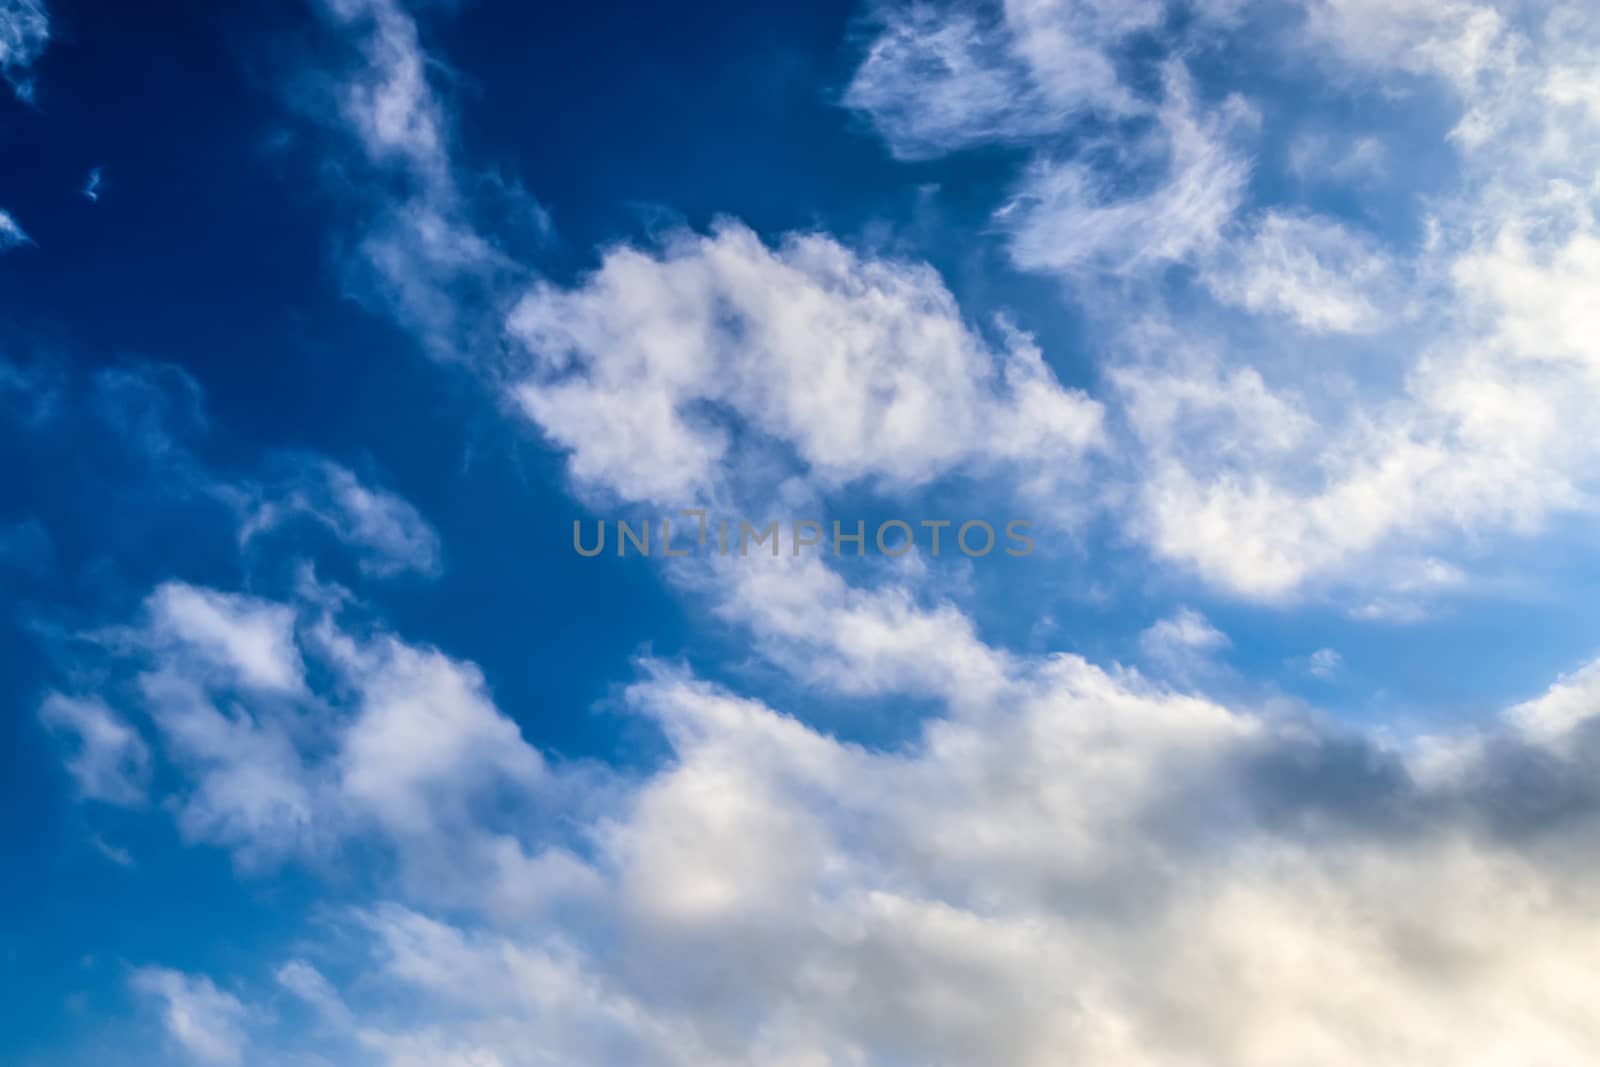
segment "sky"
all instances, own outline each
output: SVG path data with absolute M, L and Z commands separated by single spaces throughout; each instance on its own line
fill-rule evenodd
M 522 1067 L 577 1066 L 1589 1067 L 1599 1059 L 1600 557 L 1600 11 L 1580 0 L 1055 0 L 594 6 L 459 0 L 116 4 L 94 0 L 0 0 L 0 973 L 0 1062 L 28 1067 Z

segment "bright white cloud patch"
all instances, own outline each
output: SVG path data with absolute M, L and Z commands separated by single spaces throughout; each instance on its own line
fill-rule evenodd
M 530 799 L 549 786 L 543 760 L 492 703 L 477 668 L 384 635 L 343 628 L 325 611 L 323 591 L 307 588 L 305 603 L 278 603 L 173 582 L 157 588 L 146 601 L 144 622 L 107 645 L 129 669 L 130 710 L 152 725 L 166 760 L 181 772 L 186 786 L 169 800 L 188 839 L 228 847 L 245 868 L 271 868 L 293 857 L 317 864 L 352 840 L 372 835 L 384 842 L 402 878 L 426 886 L 428 899 L 492 899 L 504 890 L 498 879 L 532 873 L 542 866 L 524 855 L 515 832 L 484 815 L 487 800 L 509 788 Z M 100 706 L 93 701 L 56 702 L 41 712 L 48 720 L 92 735 L 97 745 L 68 763 L 81 782 L 89 775 L 104 794 L 110 770 L 132 761 L 140 771 L 145 761 L 131 726 L 87 717 Z M 335 691 L 314 695 L 306 683 L 313 669 L 334 681 Z M 526 798 L 506 810 L 507 817 L 525 813 Z
M 1557 748 L 1568 746 L 1590 721 L 1600 716 L 1600 660 L 1561 679 L 1540 697 L 1517 706 L 1509 712 L 1510 720 L 1532 740 L 1542 745 Z
M 657 256 L 626 247 L 609 252 L 600 270 L 570 291 L 543 285 L 522 299 L 508 327 L 535 359 L 536 372 L 513 388 L 515 399 L 553 442 L 571 453 L 571 472 L 580 483 L 613 490 L 630 499 L 682 506 L 709 499 L 756 461 L 764 442 L 788 446 L 802 463 L 798 474 L 830 488 L 869 478 L 890 486 L 917 486 L 962 465 L 1050 465 L 1063 477 L 1100 436 L 1099 405 L 1059 385 L 1029 340 L 1008 330 L 999 352 L 967 325 L 937 274 L 925 266 L 864 257 L 821 235 L 794 236 L 774 250 L 743 226 L 725 222 L 709 236 L 679 234 Z M 736 428 L 758 436 L 734 443 Z
M 303 684 L 303 666 L 293 638 L 294 616 L 290 609 L 251 597 L 199 589 L 173 581 L 155 590 L 148 603 L 151 623 L 147 633 L 152 644 L 170 649 L 185 660 L 219 672 L 223 680 L 267 691 L 297 691 Z

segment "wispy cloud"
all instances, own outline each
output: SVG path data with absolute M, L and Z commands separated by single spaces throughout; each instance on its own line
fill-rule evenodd
M 225 1067 L 242 1063 L 246 1044 L 244 1029 L 248 1014 L 238 997 L 219 989 L 208 977 L 190 975 L 164 968 L 148 967 L 134 971 L 130 983 L 136 992 L 156 1002 L 160 1007 L 162 1021 L 171 1040 L 188 1055 L 201 1063 Z
M 45 6 L 37 0 L 0 0 L 0 73 L 21 100 L 31 102 L 34 97 L 34 84 L 31 77 L 31 68 L 44 50 L 50 38 L 50 22 Z
M 4 210 L 0 208 L 0 254 L 25 244 L 32 244 L 31 240 L 27 234 L 10 214 Z

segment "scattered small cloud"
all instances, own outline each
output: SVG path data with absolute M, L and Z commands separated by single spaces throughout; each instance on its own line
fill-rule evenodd
M 1227 635 L 1212 625 L 1202 613 L 1184 606 L 1171 616 L 1158 621 L 1140 634 L 1140 647 L 1147 661 L 1167 671 L 1181 675 L 1186 674 L 1203 664 L 1218 652 L 1230 646 L 1231 642 Z
M 1328 680 L 1332 678 L 1342 670 L 1343 664 L 1342 656 L 1335 650 L 1327 647 L 1316 651 L 1308 658 L 1307 669 L 1312 676 L 1324 680 Z
M 26 244 L 32 244 L 33 241 L 11 214 L 0 208 L 0 254 Z

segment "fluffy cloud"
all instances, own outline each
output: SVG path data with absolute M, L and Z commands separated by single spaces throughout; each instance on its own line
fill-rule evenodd
M 1132 527 L 1155 551 L 1235 593 L 1274 600 L 1339 583 L 1380 587 L 1406 574 L 1453 573 L 1448 562 L 1428 559 L 1461 535 L 1532 534 L 1554 513 L 1586 505 L 1600 455 L 1578 428 L 1595 396 L 1588 293 L 1595 240 L 1593 152 L 1577 134 L 1583 114 L 1530 106 L 1550 64 L 1567 64 L 1597 29 L 1558 11 L 1530 37 L 1493 15 L 1442 5 L 1385 6 L 1331 4 L 1319 6 L 1311 28 L 1337 38 L 1367 77 L 1392 69 L 1442 76 L 1463 110 L 1453 136 L 1462 154 L 1463 185 L 1429 217 L 1426 243 L 1399 255 L 1330 222 L 1272 211 L 1224 242 L 1202 267 L 1201 279 L 1216 298 L 1258 314 L 1290 317 L 1303 332 L 1369 334 L 1370 340 L 1322 349 L 1318 362 L 1300 364 L 1277 355 L 1287 343 L 1266 322 L 1232 333 L 1175 312 L 1151 338 L 1123 331 L 1127 349 L 1141 354 L 1112 375 L 1124 390 L 1143 451 Z
M 1508 714 L 1524 735 L 1539 744 L 1558 750 L 1569 747 L 1590 721 L 1600 714 L 1600 661 L 1562 678 L 1540 697 L 1514 707 Z
M 1596 855 L 1585 843 L 1600 807 L 1590 782 L 1597 745 L 1579 716 L 1562 711 L 1563 737 L 1526 739 L 1523 724 L 1548 717 L 1513 709 L 1503 729 L 1398 748 L 1310 721 L 1223 706 L 1068 656 L 1022 660 L 991 655 L 997 674 L 951 681 L 942 713 L 905 746 L 880 751 L 843 743 L 767 705 L 699 680 L 680 667 L 647 662 L 625 701 L 664 733 L 671 756 L 580 824 L 582 861 L 555 845 L 551 852 L 585 877 L 523 882 L 530 895 L 513 920 L 484 905 L 451 917 L 403 898 L 359 908 L 345 920 L 368 954 L 341 962 L 356 978 L 337 986 L 304 961 L 289 961 L 276 980 L 318 1010 L 360 1062 L 501 1064 L 942 1063 L 1235 1064 L 1482 1063 L 1485 1057 L 1577 1067 L 1600 1051 L 1600 1034 L 1583 1013 Z M 944 653 L 945 631 L 911 626 L 925 660 Z M 1576 708 L 1584 673 L 1541 699 Z M 256 1040 L 296 1048 L 296 1038 L 261 1024 Z M 374 666 L 409 692 L 408 667 Z M 469 761 L 449 772 L 460 783 L 476 770 Z M 194 991 L 169 977 L 161 989 Z
M 796 475 L 828 488 L 868 478 L 890 487 L 920 485 L 960 466 L 1015 462 L 1065 473 L 1099 438 L 1100 408 L 1081 394 L 1061 388 L 1028 338 L 1006 330 L 1007 350 L 997 352 L 966 324 L 937 274 L 925 266 L 864 257 L 821 235 L 795 235 L 774 250 L 743 226 L 725 222 L 708 236 L 677 235 L 658 256 L 625 247 L 609 252 L 599 270 L 573 290 L 541 285 L 522 300 L 509 321 L 510 332 L 534 357 L 538 371 L 512 389 L 522 409 L 555 444 L 571 453 L 571 471 L 580 484 L 612 490 L 629 499 L 683 507 L 742 489 L 735 480 L 755 467 L 762 483 L 783 469 L 769 445 L 785 445 L 801 463 Z
M 1131 491 L 1108 494 L 1129 531 L 1156 554 L 1239 596 L 1275 600 L 1340 589 L 1391 614 L 1413 614 L 1427 591 L 1380 592 L 1405 575 L 1453 570 L 1442 556 L 1466 539 L 1530 535 L 1561 511 L 1588 507 L 1599 454 L 1578 428 L 1594 398 L 1591 318 L 1596 198 L 1590 93 L 1600 26 L 1585 10 L 1460 2 L 1317 0 L 1288 28 L 1233 5 L 1174 20 L 1143 4 L 1122 9 L 1125 23 L 1065 3 L 1009 4 L 997 18 L 922 6 L 884 21 L 847 99 L 870 114 L 898 154 L 922 156 L 996 138 L 1026 144 L 1033 155 L 996 217 L 1019 268 L 1062 275 L 1092 314 L 1115 394 L 1106 400 L 1111 427 L 1127 416 L 1132 440 L 1111 438 Z M 1407 106 L 1456 110 L 1446 139 L 1460 170 L 1447 185 L 1424 173 L 1415 242 L 1289 204 L 1249 205 L 1250 179 L 1264 164 L 1249 153 L 1259 111 L 1210 69 L 1198 88 L 1192 76 L 1229 16 L 1266 37 L 1314 50 L 1307 89 L 1382 90 Z M 1047 104 L 1015 28 L 1069 20 L 1117 73 L 1077 110 Z M 1392 146 L 1371 133 L 1334 145 L 1324 118 L 1304 129 L 1262 130 L 1287 136 L 1290 171 L 1302 185 L 1396 179 L 1384 162 Z M 1174 42 L 1158 95 L 1120 42 L 1130 28 Z M 1205 299 L 1249 313 L 1249 321 L 1223 326 Z M 1074 56 L 1047 33 L 1037 37 L 1041 60 Z
M 1140 647 L 1146 658 L 1159 668 L 1175 671 L 1180 675 L 1231 644 L 1228 636 L 1215 627 L 1201 613 L 1185 606 L 1169 617 L 1158 620 L 1140 634 Z
M 548 787 L 545 763 L 492 703 L 477 668 L 382 634 L 344 628 L 327 610 L 322 590 L 305 589 L 306 600 L 283 603 L 169 581 L 149 594 L 139 623 L 98 635 L 131 715 L 150 723 L 165 762 L 179 772 L 184 786 L 168 799 L 187 838 L 229 848 L 244 868 L 269 868 L 295 857 L 317 865 L 352 840 L 373 835 L 387 844 L 401 877 L 436 889 L 438 898 L 492 899 L 503 891 L 500 878 L 562 875 L 555 860 L 530 861 L 513 833 L 486 809 L 491 798 L 507 789 L 532 797 Z M 82 739 L 67 765 L 86 794 L 125 803 L 134 802 L 149 759 L 134 725 L 112 715 L 98 699 L 53 695 L 39 712 L 48 725 Z M 307 679 L 315 672 L 334 680 L 334 691 L 314 693 Z
M 271 692 L 293 692 L 302 689 L 304 669 L 293 638 L 294 615 L 290 609 L 251 597 L 200 589 L 176 582 L 163 585 L 148 600 L 149 625 L 142 636 L 152 647 L 184 657 L 187 664 L 196 664 L 206 675 L 219 676 L 223 682 Z

